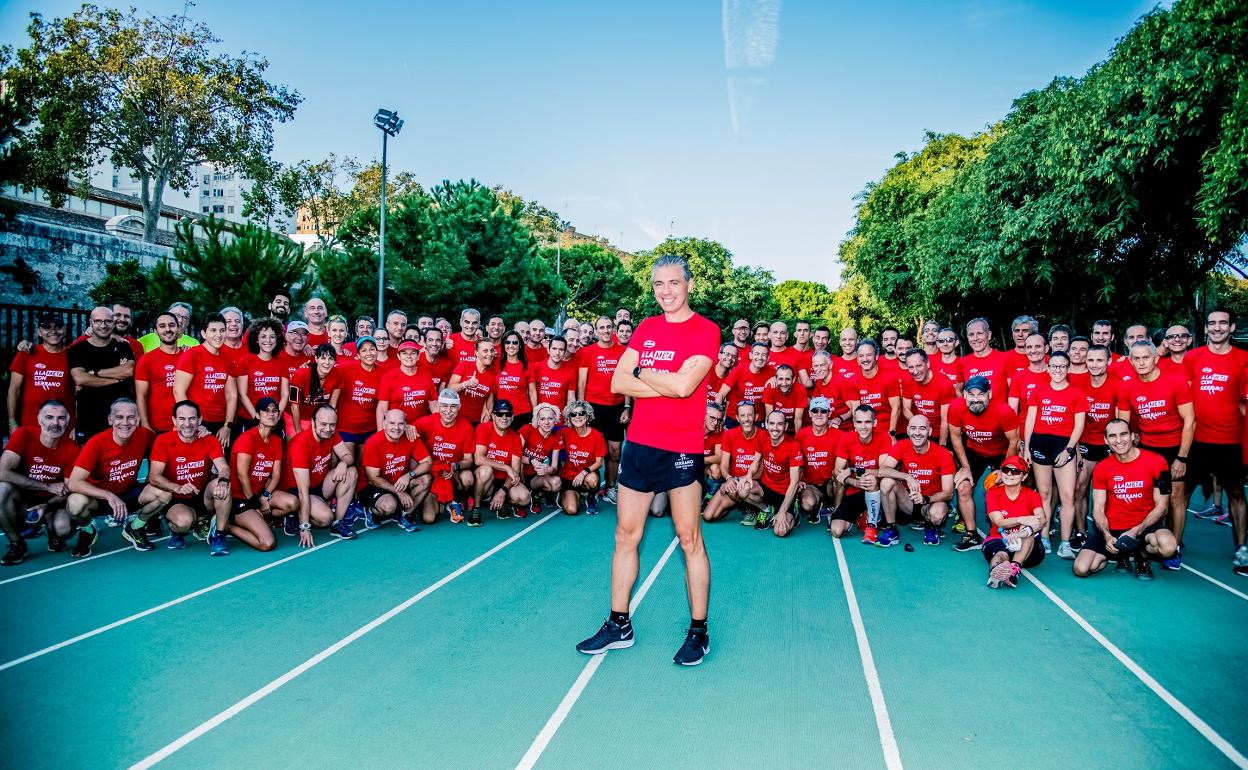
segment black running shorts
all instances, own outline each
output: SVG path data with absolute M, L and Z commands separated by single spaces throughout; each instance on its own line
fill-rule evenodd
M 620 485 L 639 492 L 648 493 L 668 492 L 702 481 L 705 469 L 704 457 L 701 450 L 693 453 L 683 453 L 660 449 L 625 440 L 622 448 L 618 479 Z
M 1245 482 L 1245 473 L 1242 461 L 1242 448 L 1240 444 L 1217 444 L 1194 442 L 1190 450 L 1188 468 L 1185 481 L 1190 485 L 1206 482 L 1211 477 L 1217 480 L 1222 487 L 1238 489 L 1243 487 Z
M 594 412 L 594 418 L 590 426 L 600 431 L 607 442 L 623 442 L 625 427 L 620 421 L 625 410 L 623 403 L 616 405 L 603 405 L 590 402 Z

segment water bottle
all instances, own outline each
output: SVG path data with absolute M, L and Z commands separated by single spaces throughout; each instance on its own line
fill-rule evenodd
M 878 525 L 880 518 L 881 507 L 882 503 L 880 490 L 864 491 L 866 504 L 868 524 L 873 527 Z

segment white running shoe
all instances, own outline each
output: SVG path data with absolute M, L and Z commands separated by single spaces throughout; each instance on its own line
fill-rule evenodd
M 1057 551 L 1058 557 L 1065 560 L 1075 560 L 1075 553 L 1068 541 L 1062 541 L 1059 545 Z

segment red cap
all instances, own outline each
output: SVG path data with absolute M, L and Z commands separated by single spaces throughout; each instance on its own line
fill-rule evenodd
M 412 340 L 405 340 L 399 344 L 397 350 L 401 352 L 405 350 L 409 350 L 420 351 L 420 345 L 416 342 Z
M 1002 469 L 1011 468 L 1025 473 L 1028 469 L 1026 462 L 1020 455 L 1011 455 L 1004 460 L 1000 466 Z

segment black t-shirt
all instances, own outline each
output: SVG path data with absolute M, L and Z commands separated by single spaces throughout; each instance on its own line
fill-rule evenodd
M 77 404 L 77 422 L 79 432 L 86 436 L 93 435 L 107 427 L 108 409 L 116 399 L 124 397 L 134 398 L 134 386 L 132 376 L 124 381 L 100 387 L 83 387 L 78 389 L 76 400 Z M 124 360 L 133 361 L 134 354 L 128 343 L 122 340 L 113 339 L 107 344 L 98 348 L 87 339 L 72 345 L 68 352 L 68 364 L 70 369 L 80 368 L 93 372 L 118 366 Z

